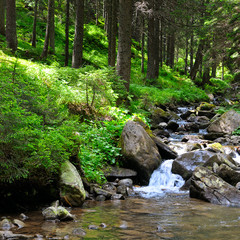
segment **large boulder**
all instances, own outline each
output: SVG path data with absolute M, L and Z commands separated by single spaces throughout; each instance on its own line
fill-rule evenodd
M 128 121 L 124 127 L 121 137 L 121 141 L 122 153 L 125 159 L 126 167 L 133 169 L 137 171 L 140 184 L 148 185 L 152 172 L 160 165 L 161 161 L 161 157 L 158 151 L 157 146 L 142 126 L 137 123 L 132 121 Z
M 181 155 L 173 161 L 172 169 L 172 173 L 181 175 L 182 176 L 184 180 L 188 180 L 192 175 L 192 173 L 197 166 L 202 165 L 214 155 L 217 153 L 205 150 L 195 150 L 197 151 L 193 151 L 185 153 Z
M 78 207 L 82 205 L 85 199 L 86 195 L 86 193 L 83 185 L 82 180 L 76 168 L 70 161 L 65 161 L 61 168 L 60 183 L 60 196 L 62 201 L 66 204 L 71 206 Z
M 236 186 L 237 183 L 240 182 L 240 169 L 239 164 L 234 161 L 231 157 L 230 155 L 227 155 L 223 153 L 218 153 L 209 159 L 204 165 L 204 167 L 211 167 L 215 173 L 225 181 L 233 186 Z
M 216 204 L 220 204 L 234 206 L 240 206 L 240 191 L 235 187 L 234 187 L 226 182 L 221 178 L 219 177 L 210 170 L 204 167 L 197 167 L 193 173 L 192 179 L 191 180 L 190 193 L 190 197 L 195 198 L 197 198 L 208 202 Z
M 240 126 L 240 114 L 233 110 L 228 110 L 230 111 L 226 112 L 213 122 L 212 122 L 208 128 L 207 127 L 208 132 L 221 133 L 230 133 L 236 129 Z

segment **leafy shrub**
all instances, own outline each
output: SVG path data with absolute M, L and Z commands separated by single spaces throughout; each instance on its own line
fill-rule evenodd
M 65 86 L 55 82 L 42 69 L 38 69 L 35 65 L 25 61 L 7 57 L 1 53 L 1 60 L 0 64 L 1 70 L 0 75 L 1 79 L 0 84 L 0 88 L 5 90 L 1 92 L 0 99 L 0 161 L 0 181 L 5 182 L 11 182 L 23 178 L 30 178 L 33 176 L 39 176 L 44 184 L 51 180 L 57 173 L 62 162 L 68 159 L 74 149 L 77 138 L 72 132 L 76 131 L 77 122 L 73 120 L 69 121 L 64 120 L 68 117 L 68 112 L 66 107 L 57 103 L 58 97 L 61 91 Z
M 208 81 L 210 81 L 210 84 L 205 85 L 205 89 L 210 92 L 213 93 L 220 93 L 224 92 L 227 88 L 230 88 L 230 86 L 226 81 L 216 78 L 212 78 Z

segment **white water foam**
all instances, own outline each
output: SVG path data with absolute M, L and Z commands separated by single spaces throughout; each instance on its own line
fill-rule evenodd
M 150 198 L 159 196 L 163 195 L 167 192 L 180 192 L 179 189 L 183 186 L 185 182 L 181 176 L 176 174 L 174 174 L 171 172 L 173 160 L 165 160 L 158 169 L 154 171 L 150 179 L 149 185 L 145 187 L 135 187 L 134 190 L 137 193 L 142 197 L 146 198 Z

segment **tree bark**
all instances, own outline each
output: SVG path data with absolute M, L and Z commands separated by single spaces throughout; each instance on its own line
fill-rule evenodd
M 48 53 L 49 44 L 50 38 L 50 32 L 51 34 L 52 37 L 52 33 L 51 32 L 54 31 L 54 27 L 52 30 L 53 24 L 52 26 L 52 21 L 54 18 L 54 0 L 48 0 L 48 12 L 47 21 L 46 30 L 44 46 L 41 56 L 42 58 L 46 58 Z
M 188 71 L 188 55 L 189 49 L 188 51 L 189 47 L 189 43 L 188 45 L 189 41 L 188 36 L 188 32 L 186 29 L 186 34 L 185 39 L 186 43 L 185 41 L 185 63 L 184 74 L 187 75 Z
M 148 56 L 147 69 L 147 79 L 155 79 L 155 46 L 155 34 L 154 30 L 155 26 L 154 22 L 155 23 L 153 14 L 149 16 L 148 23 L 148 41 L 147 52 Z M 149 2 L 149 8 L 153 10 L 153 6 L 154 6 L 153 0 L 152 0 L 150 1 Z
M 49 52 L 53 54 L 55 53 L 55 22 L 54 24 L 55 18 L 54 14 L 55 10 L 55 1 L 53 0 L 51 5 L 50 14 L 50 24 L 49 22 L 50 26 L 49 28 L 50 30 L 49 34 L 50 46 L 50 50 Z
M 77 0 L 76 3 L 76 11 L 75 30 L 74 45 L 73 50 L 72 63 L 72 67 L 75 68 L 79 68 L 82 64 L 83 46 L 83 39 L 84 21 L 84 0 Z
M 193 50 L 194 40 L 194 35 L 193 30 L 191 30 L 190 45 L 190 71 L 192 71 L 193 65 L 194 54 Z M 194 21 L 193 17 L 191 23 L 191 28 L 193 28 Z
M 6 3 L 5 1 L 7 0 L 0 0 L 0 33 L 1 35 L 5 35 L 6 31 L 5 26 L 5 13 L 6 7 Z
M 159 72 L 159 20 L 156 16 L 156 13 L 158 9 L 158 1 L 154 0 L 152 0 L 149 5 L 152 9 L 153 11 L 153 15 L 149 16 L 148 27 L 148 59 L 147 74 L 147 78 L 150 79 L 154 79 L 158 78 Z
M 163 20 L 161 17 L 160 26 L 160 35 L 159 50 L 159 59 L 160 67 L 164 66 L 163 65 Z
M 203 54 L 204 47 L 205 43 L 205 40 L 201 39 L 199 43 L 198 48 L 196 55 L 195 61 L 190 73 L 190 76 L 192 80 L 195 80 L 197 73 L 201 64 L 202 64 Z
M 108 20 L 107 25 L 108 43 L 109 43 L 108 48 L 108 65 L 114 67 L 115 67 L 116 57 L 116 45 L 117 27 L 117 1 L 112 1 L 108 0 L 107 10 Z
M 125 86 L 127 91 L 129 91 L 130 82 L 131 64 L 131 35 L 132 13 L 132 0 L 120 0 L 119 3 L 119 42 L 118 46 L 117 63 L 117 71 L 119 76 L 124 80 L 125 80 Z
M 68 66 L 69 58 L 69 12 L 70 4 L 70 0 L 67 0 L 66 3 L 66 15 L 65 30 L 65 64 L 63 65 Z
M 145 73 L 144 64 L 145 57 L 144 59 L 145 51 L 145 23 L 144 16 L 142 16 L 142 22 L 141 37 L 141 72 L 144 73 Z
M 17 39 L 16 22 L 16 1 L 14 0 L 7 0 L 6 3 L 6 37 L 7 45 L 14 53 L 17 49 Z
M 95 0 L 96 2 L 95 1 L 96 9 L 95 8 L 96 15 L 96 25 L 98 25 L 98 18 L 99 4 L 99 0 Z
M 35 47 L 36 47 L 36 31 L 37 19 L 37 15 L 38 11 L 37 13 L 38 7 L 38 0 L 35 0 L 34 13 L 34 20 L 33 25 L 32 40 L 32 46 Z

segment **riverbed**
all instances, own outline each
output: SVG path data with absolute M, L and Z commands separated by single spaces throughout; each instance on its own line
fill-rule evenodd
M 40 211 L 36 211 L 27 213 L 29 217 L 24 228 L 14 231 L 15 233 L 30 234 L 37 236 L 35 239 L 97 239 L 160 239 L 183 240 L 204 240 L 209 239 L 214 240 L 239 239 L 240 231 L 240 209 L 215 205 L 198 200 L 189 198 L 188 192 L 180 193 L 167 193 L 161 196 L 150 198 L 141 198 L 131 197 L 125 200 L 105 201 L 106 202 L 88 201 L 85 202 L 83 208 L 75 208 L 70 211 L 76 216 L 76 220 L 71 222 L 44 221 Z M 99 229 L 88 229 L 94 225 Z M 83 229 L 87 235 L 81 236 Z M 101 223 L 105 223 L 105 227 L 100 227 Z

